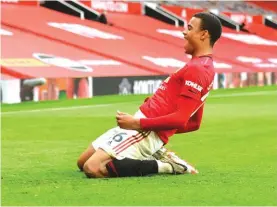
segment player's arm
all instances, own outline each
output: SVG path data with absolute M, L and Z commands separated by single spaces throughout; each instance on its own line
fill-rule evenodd
M 185 133 L 195 131 L 199 129 L 200 127 L 200 126 L 202 119 L 204 107 L 204 106 L 205 105 L 201 106 L 198 110 L 189 120 L 186 125 L 183 125 L 183 127 L 178 129 L 176 133 Z
M 118 125 L 122 128 L 127 129 L 133 129 L 137 130 L 139 129 L 155 131 L 162 130 L 166 130 L 183 128 L 188 122 L 191 116 L 195 110 L 199 107 L 199 103 L 201 98 L 202 85 L 199 77 L 201 75 L 197 67 L 191 67 L 186 70 L 186 72 L 183 77 L 180 95 L 178 101 L 177 99 L 177 104 L 176 111 L 170 114 L 158 117 L 150 118 L 144 118 L 138 119 L 131 116 L 127 114 L 122 113 L 118 113 L 116 117 Z
M 201 74 L 199 66 L 195 65 L 187 68 L 185 74 L 183 74 L 180 96 L 177 102 L 177 110 L 173 113 L 164 116 L 152 118 L 146 118 L 140 119 L 140 127 L 145 130 L 154 130 L 152 131 L 159 130 L 180 129 L 184 128 L 187 124 L 191 116 L 199 106 L 200 101 L 202 96 L 201 92 L 203 89 L 201 78 L 202 74 Z
M 140 119 L 126 113 L 118 111 L 116 117 L 117 122 L 118 126 L 119 126 L 124 129 L 139 130 L 139 129 L 150 130 L 154 131 L 159 130 L 176 129 L 181 128 L 187 123 L 191 116 L 191 115 L 195 110 L 199 102 L 194 99 L 191 98 L 186 96 L 180 96 L 180 97 L 177 104 L 177 110 L 173 113 L 163 116 L 152 118 L 142 118 Z
M 198 101 L 190 97 L 186 96 L 180 96 L 180 97 L 177 103 L 177 110 L 173 113 L 163 116 L 152 118 L 141 118 L 140 121 L 140 128 L 144 130 L 150 130 L 154 131 L 161 130 L 167 130 L 174 129 L 183 128 L 184 125 L 186 125 L 190 118 L 192 114 L 195 110 L 197 106 L 199 103 Z

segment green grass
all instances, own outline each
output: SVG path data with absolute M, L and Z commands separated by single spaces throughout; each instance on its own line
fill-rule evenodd
M 145 96 L 120 96 L 97 97 L 92 99 L 37 103 L 27 103 L 15 105 L 2 105 L 2 112 L 26 110 L 26 112 L 2 113 L 2 197 L 1 204 L 8 206 L 62 206 L 131 205 L 149 206 L 170 205 L 180 206 L 189 205 L 203 206 L 208 205 L 228 206 L 233 205 L 253 205 L 258 206 L 277 205 L 277 100 L 276 87 L 224 90 L 214 91 L 206 104 L 204 118 L 201 129 L 194 133 L 173 136 L 168 147 L 185 159 L 194 164 L 200 172 L 199 176 L 185 175 L 176 176 L 168 175 L 147 177 L 108 179 L 86 179 L 83 173 L 77 171 L 76 162 L 79 155 L 88 145 L 91 141 L 111 127 L 115 125 L 115 114 L 117 109 L 131 113 L 135 112 Z M 55 111 L 46 111 L 28 112 L 28 110 L 58 107 L 67 107 L 93 104 L 97 105 L 93 107 L 67 109 Z M 222 97 L 220 95 L 228 95 L 236 93 L 243 96 Z M 270 91 L 264 94 L 255 94 L 257 91 Z M 105 106 L 97 104 L 110 104 L 114 104 Z M 251 96 L 244 95 L 252 92 Z

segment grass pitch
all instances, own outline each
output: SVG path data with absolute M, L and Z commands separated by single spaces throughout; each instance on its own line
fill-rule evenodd
M 199 206 L 210 205 L 253 205 L 258 206 L 277 205 L 277 92 L 275 87 L 223 90 L 214 91 L 210 96 L 206 105 L 201 129 L 197 132 L 173 136 L 167 147 L 182 157 L 195 165 L 201 173 L 198 175 L 183 175 L 175 176 L 169 175 L 133 178 L 95 179 L 86 179 L 83 173 L 77 170 L 76 161 L 80 153 L 87 147 L 89 143 L 108 129 L 115 126 L 115 118 L 116 110 L 132 113 L 136 111 L 145 96 L 118 96 L 98 97 L 88 100 L 78 100 L 37 103 L 25 103 L 17 105 L 2 105 L 2 195 L 1 204 L 7 206 L 64 206 L 129 205 L 151 206 L 166 205 L 195 205 Z

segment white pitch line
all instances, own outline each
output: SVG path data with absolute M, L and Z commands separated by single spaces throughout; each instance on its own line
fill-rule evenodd
M 103 107 L 113 105 L 111 104 L 99 104 L 97 105 L 93 105 L 77 106 L 64 107 L 50 108 L 41 109 L 27 110 L 22 110 L 6 112 L 3 112 L 0 114 L 5 115 L 13 114 L 24 113 L 41 112 L 54 111 L 71 110 L 79 109 L 90 108 L 99 107 Z M 129 103 L 131 102 L 126 102 Z
M 259 91 L 255 92 L 238 92 L 230 94 L 221 94 L 208 96 L 211 98 L 215 98 L 228 97 L 234 97 L 247 96 L 251 96 L 266 95 L 274 94 L 274 92 L 277 96 L 277 91 Z
M 131 102 L 121 102 L 110 104 L 100 104 L 94 105 L 76 106 L 63 107 L 51 108 L 40 109 L 28 110 L 22 110 L 6 112 L 1 112 L 1 115 L 6 115 L 24 113 L 43 112 L 59 111 L 68 110 L 82 109 L 87 108 L 104 107 L 113 105 L 114 104 L 122 104 L 127 103 L 125 104 L 134 103 L 139 103 L 139 101 L 135 101 Z M 277 91 L 261 91 L 257 92 L 243 92 L 228 94 L 224 94 L 212 95 L 207 98 L 218 98 L 231 97 L 250 96 L 254 96 L 275 94 L 277 95 Z

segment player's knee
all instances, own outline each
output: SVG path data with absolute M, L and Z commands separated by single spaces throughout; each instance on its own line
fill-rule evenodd
M 77 165 L 80 170 L 83 171 L 83 168 L 86 161 L 94 154 L 95 150 L 92 146 L 89 146 L 79 157 L 77 161 Z
M 101 166 L 93 163 L 85 163 L 83 167 L 83 170 L 85 174 L 88 178 L 96 178 L 101 177 L 100 167 Z
M 81 172 L 82 170 L 83 172 L 84 162 L 80 157 L 77 161 L 77 165 Z
M 80 156 L 77 161 L 77 165 L 80 170 L 83 171 L 84 169 L 84 164 L 86 163 L 87 159 L 82 156 Z

